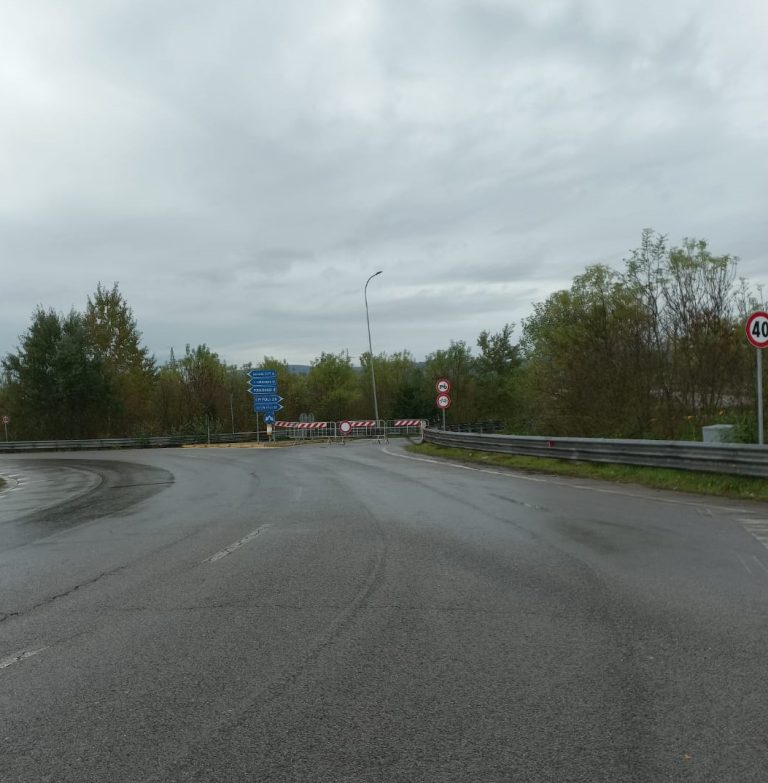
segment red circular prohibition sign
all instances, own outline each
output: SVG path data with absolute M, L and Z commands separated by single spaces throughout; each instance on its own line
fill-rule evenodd
M 749 316 L 746 323 L 745 330 L 747 338 L 754 347 L 762 349 L 768 347 L 768 312 L 764 311 L 756 311 Z

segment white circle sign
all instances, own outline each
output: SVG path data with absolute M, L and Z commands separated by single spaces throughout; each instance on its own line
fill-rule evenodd
M 745 329 L 747 337 L 750 343 L 757 348 L 764 348 L 768 347 L 768 312 L 762 311 L 758 311 L 751 314 L 747 320 Z
M 437 381 L 435 386 L 436 390 L 439 394 L 447 394 L 451 388 L 451 384 L 449 380 L 444 378 L 442 378 Z
M 445 409 L 449 408 L 451 404 L 451 399 L 449 395 L 445 394 L 440 394 L 436 399 L 436 404 L 438 408 Z
M 7 414 L 2 417 L 2 421 L 5 425 L 6 424 L 10 423 L 10 418 Z
M 339 423 L 339 429 L 342 435 L 349 434 L 352 428 L 350 421 L 346 420 Z

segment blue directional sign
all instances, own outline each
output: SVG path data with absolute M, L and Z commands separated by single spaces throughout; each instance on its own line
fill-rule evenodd
M 264 394 L 275 394 L 277 390 L 276 382 L 272 381 L 254 381 L 252 380 L 248 387 L 250 393 L 255 395 Z
M 263 413 L 276 412 L 282 410 L 283 406 L 278 403 L 264 403 L 254 400 L 253 411 L 259 413 Z
M 276 370 L 272 369 L 251 369 L 248 374 L 251 380 L 255 380 L 260 379 L 265 380 L 269 379 L 270 380 L 276 381 L 277 374 Z
M 282 402 L 283 398 L 277 394 L 264 394 L 258 391 L 254 393 L 255 400 L 254 398 L 254 403 L 262 403 L 277 404 Z
M 255 369 L 248 372 L 249 381 L 248 390 L 253 397 L 253 409 L 255 413 L 262 413 L 266 423 L 272 424 L 275 420 L 275 413 L 284 407 L 280 404 L 283 398 L 277 394 L 277 372 L 273 369 Z

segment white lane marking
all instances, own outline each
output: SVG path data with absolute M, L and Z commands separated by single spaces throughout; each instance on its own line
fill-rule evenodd
M 745 560 L 737 553 L 735 553 L 738 559 L 748 574 L 752 575 L 752 572 Z
M 649 501 L 699 508 L 714 509 L 720 512 L 744 513 L 744 508 L 730 507 L 694 501 L 680 500 L 628 492 L 619 490 L 596 487 L 559 480 L 550 473 L 544 478 L 516 472 L 509 470 L 504 471 L 473 467 L 452 462 L 448 459 L 432 459 L 390 452 L 385 446 L 380 449 L 390 456 L 460 469 L 513 478 L 538 483 L 551 483 L 566 487 L 605 494 L 609 494 Z
M 739 522 L 745 526 L 757 529 L 761 529 L 768 533 L 768 519 L 758 518 L 760 517 L 743 517 L 739 518 Z
M 205 559 L 203 562 L 213 563 L 225 557 L 253 539 L 269 526 L 265 525 L 258 528 L 239 540 L 230 545 L 224 549 Z
M 755 538 L 761 544 L 768 549 L 768 520 L 760 518 L 739 518 L 738 521 L 744 530 Z
M 20 651 L 0 660 L 0 670 L 4 669 L 27 658 L 34 656 L 49 648 L 46 646 L 37 649 Z
M 768 573 L 768 566 L 767 566 L 755 555 L 752 556 L 756 563 L 767 573 Z

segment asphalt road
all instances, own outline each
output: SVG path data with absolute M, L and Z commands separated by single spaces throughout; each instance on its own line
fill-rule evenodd
M 123 781 L 532 781 L 765 782 L 768 775 L 768 508 L 591 482 L 470 469 L 411 458 L 396 445 L 357 444 L 274 449 L 193 449 L 0 457 L 0 474 L 11 478 L 0 498 L 0 780 L 117 783 Z

